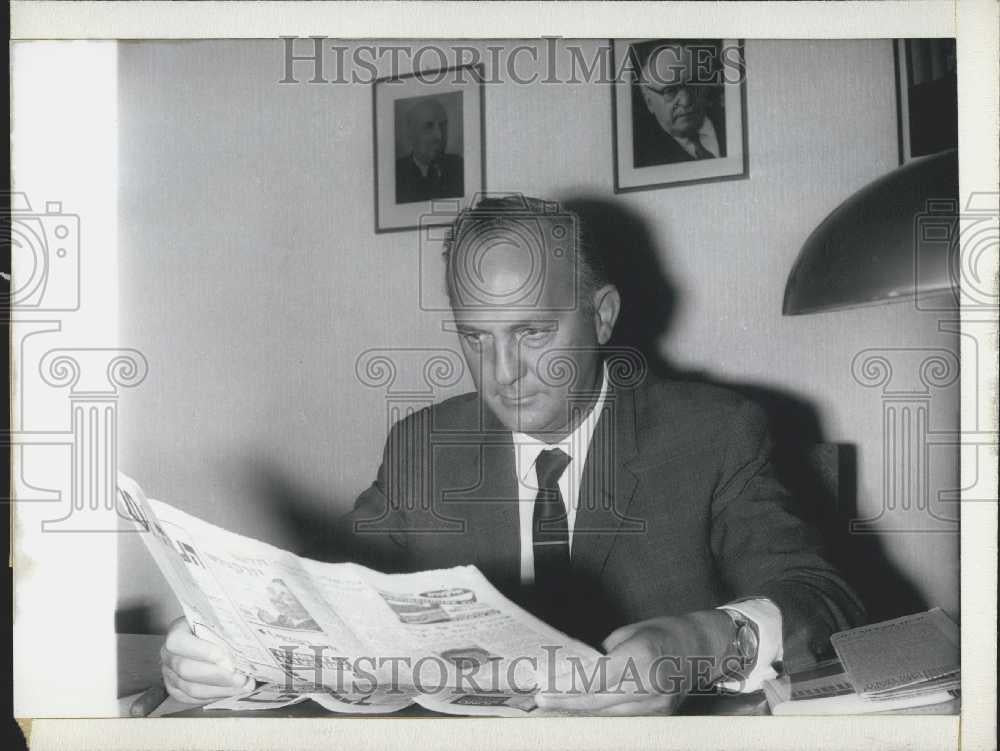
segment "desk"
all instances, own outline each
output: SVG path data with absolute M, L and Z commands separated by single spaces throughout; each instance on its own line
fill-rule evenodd
M 159 651 L 164 639 L 162 635 L 119 634 L 118 640 L 119 715 L 128 718 L 131 704 L 146 688 L 160 680 Z M 332 713 L 309 701 L 279 709 L 259 711 L 209 711 L 168 697 L 153 713 L 151 717 L 270 717 L 337 717 L 346 718 L 355 716 Z M 685 701 L 679 714 L 689 716 L 705 715 L 716 716 L 769 715 L 763 691 L 749 694 L 692 696 Z M 957 714 L 960 710 L 960 702 L 956 700 L 942 704 L 897 711 L 891 714 Z M 447 717 L 415 705 L 389 715 L 364 715 L 364 717 Z

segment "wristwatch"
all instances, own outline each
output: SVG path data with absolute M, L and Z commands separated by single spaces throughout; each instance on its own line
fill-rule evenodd
M 738 662 L 736 671 L 739 676 L 746 677 L 753 669 L 757 661 L 759 645 L 759 636 L 757 626 L 754 622 L 739 611 L 726 608 L 721 608 L 731 619 L 734 625 L 735 632 L 727 654 L 727 660 L 732 654 Z M 732 665 L 723 665 L 723 671 L 730 674 Z

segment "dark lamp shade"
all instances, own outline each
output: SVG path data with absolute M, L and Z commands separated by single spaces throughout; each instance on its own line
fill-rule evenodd
M 951 150 L 913 160 L 870 183 L 837 207 L 808 237 L 787 279 L 782 311 L 786 316 L 904 300 L 953 291 L 952 263 L 958 253 L 958 151 Z

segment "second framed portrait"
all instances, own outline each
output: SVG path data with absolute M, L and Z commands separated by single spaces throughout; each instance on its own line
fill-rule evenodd
M 612 106 L 614 183 L 616 193 L 711 181 L 747 178 L 748 168 L 744 54 L 742 40 L 656 39 L 612 39 L 612 69 L 618 73 L 613 84 Z
M 375 82 L 373 107 L 375 170 L 376 232 L 400 231 L 433 224 L 432 201 L 451 198 L 459 206 L 466 206 L 473 196 L 485 189 L 482 66 L 462 66 L 455 68 L 427 71 L 381 79 Z

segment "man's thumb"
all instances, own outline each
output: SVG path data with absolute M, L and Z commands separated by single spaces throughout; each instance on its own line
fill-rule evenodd
M 631 624 L 619 628 L 614 631 L 603 640 L 602 646 L 606 652 L 610 652 L 616 648 L 621 644 L 633 636 L 636 631 L 640 628 L 641 624 Z

